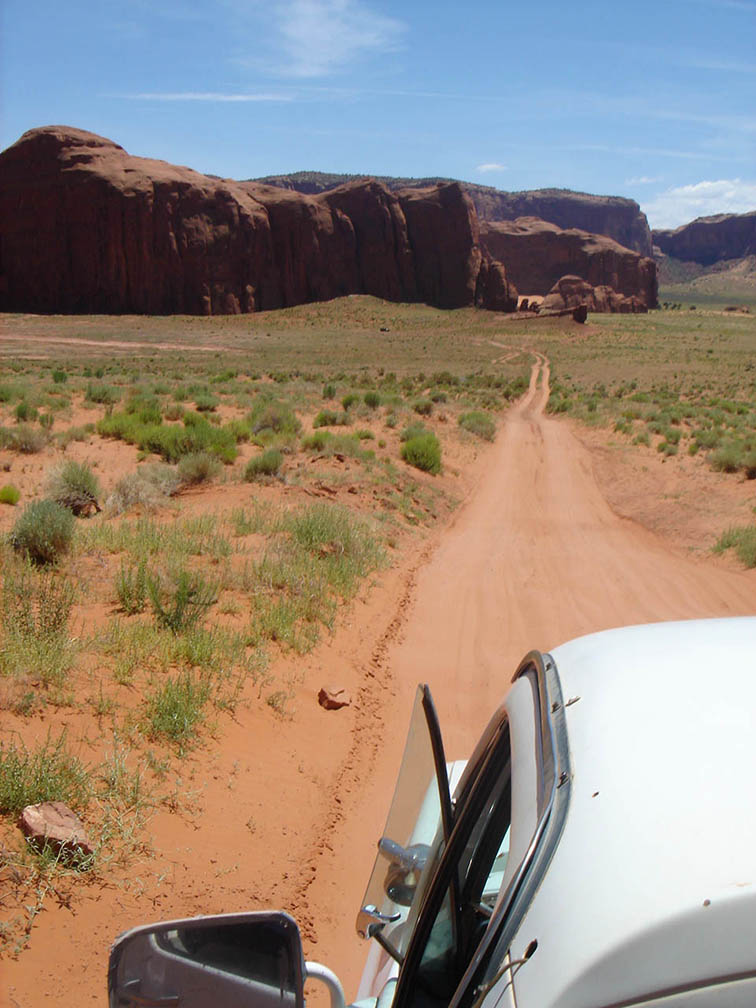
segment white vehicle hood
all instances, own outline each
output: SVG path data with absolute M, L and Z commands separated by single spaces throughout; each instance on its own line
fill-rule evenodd
M 579 639 L 552 651 L 563 691 L 571 770 L 571 797 L 564 830 L 543 881 L 511 946 L 512 959 L 520 958 L 533 938 L 538 940 L 537 952 L 515 975 L 517 1008 L 581 1008 L 624 1004 L 652 992 L 680 990 L 713 978 L 756 972 L 756 619 L 697 621 L 626 628 Z

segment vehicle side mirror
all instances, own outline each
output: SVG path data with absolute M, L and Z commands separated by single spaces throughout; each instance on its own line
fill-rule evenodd
M 212 1008 L 225 1004 L 243 1004 L 252 1008 L 304 1008 L 304 980 L 306 973 L 300 934 L 296 923 L 288 914 L 261 912 L 202 917 L 159 923 L 133 929 L 117 939 L 111 950 L 108 977 L 109 1008 Z

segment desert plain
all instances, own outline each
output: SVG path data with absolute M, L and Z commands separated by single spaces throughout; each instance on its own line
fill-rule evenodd
M 0 1006 L 25 1007 L 104 1003 L 108 946 L 117 933 L 148 920 L 257 908 L 285 908 L 301 923 L 306 955 L 335 969 L 353 998 L 366 951 L 353 926 L 392 792 L 416 685 L 430 683 L 450 758 L 465 756 L 493 712 L 524 653 L 607 627 L 665 619 L 753 614 L 756 601 L 756 391 L 754 314 L 717 299 L 636 315 L 525 319 L 467 308 L 450 311 L 356 296 L 248 316 L 196 317 L 3 315 L 0 323 L 0 545 L 3 575 L 0 656 Z M 20 546 L 19 522 L 27 506 L 55 494 L 69 462 L 96 478 L 96 504 L 77 517 L 54 563 L 30 564 Z M 72 861 L 29 847 L 17 825 L 20 803 L 64 799 L 82 819 L 93 853 Z M 350 702 L 336 711 L 318 704 L 323 686 Z M 727 672 L 712 668 L 713 686 Z

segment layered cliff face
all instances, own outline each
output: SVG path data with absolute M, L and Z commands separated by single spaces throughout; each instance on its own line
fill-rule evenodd
M 461 187 L 471 198 L 481 221 L 509 221 L 524 216 L 533 216 L 555 224 L 563 229 L 576 228 L 592 233 L 605 235 L 622 245 L 645 256 L 652 255 L 652 239 L 646 216 L 635 201 L 620 197 L 600 196 L 559 189 L 550 189 L 516 192 L 508 192 L 468 182 L 459 182 Z M 272 176 L 257 181 L 308 194 L 317 194 L 354 180 L 355 176 L 310 172 L 299 172 L 288 175 Z M 425 188 L 441 183 L 450 183 L 449 179 L 414 179 L 391 177 L 378 177 L 377 181 L 394 191 L 410 188 Z
M 576 229 L 563 230 L 555 225 L 532 217 L 524 217 L 512 222 L 481 222 L 480 243 L 493 259 L 503 264 L 509 281 L 522 293 L 544 295 L 565 275 L 577 275 L 593 287 L 605 287 L 625 296 L 635 296 L 649 309 L 657 306 L 656 265 L 653 260 L 630 250 L 603 236 L 592 234 Z M 607 310 L 600 301 L 595 310 Z
M 31 131 L 0 155 L 0 311 L 190 314 L 235 313 L 274 308 L 362 292 L 391 300 L 424 300 L 439 307 L 490 306 L 502 304 L 503 271 L 492 287 L 489 269 L 480 283 L 483 258 L 478 242 L 477 218 L 469 197 L 455 184 L 395 195 L 376 182 L 354 183 L 312 198 L 271 186 L 218 179 L 163 162 L 129 156 L 119 144 L 70 127 L 47 127 Z
M 704 266 L 709 266 L 721 261 L 745 258 L 756 254 L 756 211 L 740 215 L 728 214 L 699 218 L 674 230 L 653 230 L 653 242 L 663 254 L 679 260 L 694 262 Z

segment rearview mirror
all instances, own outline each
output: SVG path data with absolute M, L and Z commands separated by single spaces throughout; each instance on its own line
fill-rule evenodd
M 226 1004 L 243 1004 L 252 1008 L 304 1008 L 303 992 L 305 969 L 300 934 L 295 921 L 288 914 L 261 912 L 202 917 L 160 923 L 133 929 L 117 939 L 111 950 L 108 977 L 109 1008 L 214 1008 Z

